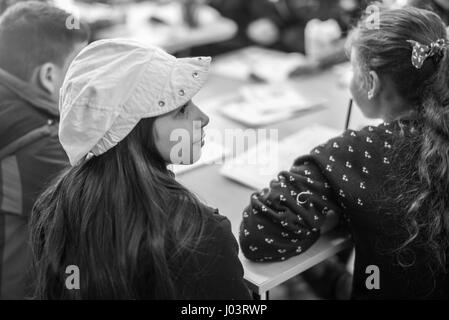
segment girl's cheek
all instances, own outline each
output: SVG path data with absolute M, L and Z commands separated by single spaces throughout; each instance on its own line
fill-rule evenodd
M 358 95 L 357 84 L 356 86 L 355 81 L 354 75 L 352 79 L 351 78 L 350 87 L 350 92 L 352 96 L 356 101 L 358 97 Z
M 351 80 L 350 85 L 350 91 L 352 96 L 356 102 L 361 102 L 362 98 L 364 94 L 363 79 L 355 73 L 354 73 Z
M 157 119 L 155 123 L 155 128 L 154 133 L 155 143 L 157 150 L 161 156 L 165 161 L 170 161 L 170 151 L 175 143 L 171 141 L 172 137 L 170 128 L 168 128 L 168 122 L 163 119 Z
M 170 159 L 170 155 L 169 151 L 171 148 L 169 144 L 169 140 L 163 139 L 162 140 L 160 136 L 156 141 L 156 145 L 155 143 L 158 152 L 162 158 L 166 161 L 167 161 Z

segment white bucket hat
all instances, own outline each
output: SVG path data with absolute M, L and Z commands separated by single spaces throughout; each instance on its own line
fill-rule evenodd
M 69 158 L 71 164 L 75 165 L 89 153 L 98 156 L 115 146 L 128 135 L 141 119 L 165 114 L 184 105 L 199 91 L 206 81 L 211 61 L 211 57 L 183 58 L 178 59 L 156 47 L 142 45 L 131 40 L 121 39 L 109 39 L 94 42 L 81 51 L 70 65 L 60 92 L 60 116 L 59 139 Z

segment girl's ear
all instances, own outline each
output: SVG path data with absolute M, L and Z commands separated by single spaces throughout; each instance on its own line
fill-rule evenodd
M 44 63 L 42 66 L 36 67 L 30 79 L 30 82 L 37 86 L 56 98 L 60 97 L 59 96 L 59 90 L 62 85 L 62 81 L 64 76 L 62 69 L 53 63 Z
M 44 63 L 39 70 L 38 75 L 38 79 L 41 86 L 45 90 L 49 93 L 52 94 L 58 89 L 56 85 L 57 75 L 57 67 L 52 63 Z
M 375 97 L 379 93 L 381 85 L 381 82 L 379 77 L 376 71 L 370 71 L 369 74 L 369 79 L 368 98 L 370 100 Z

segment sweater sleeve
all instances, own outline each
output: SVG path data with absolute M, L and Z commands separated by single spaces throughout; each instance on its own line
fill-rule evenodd
M 243 218 L 240 228 L 240 242 L 243 253 L 248 259 L 261 261 L 282 260 L 301 253 L 306 250 L 317 240 L 326 217 L 330 210 L 340 211 L 339 207 L 332 198 L 332 191 L 329 184 L 317 165 L 313 163 L 310 157 L 305 156 L 297 159 L 290 171 L 281 171 L 276 179 L 271 181 L 269 187 L 253 194 L 251 197 L 249 206 L 243 211 Z
M 348 206 L 364 205 L 362 201 L 357 195 L 360 190 L 366 188 L 363 175 L 369 173 L 360 160 L 369 157 L 376 158 L 375 145 L 367 133 L 374 129 L 370 127 L 360 132 L 349 130 L 343 134 L 313 149 L 310 154 L 296 159 L 289 171 L 283 171 L 278 174 L 277 179 L 272 180 L 268 188 L 252 194 L 249 206 L 244 210 L 239 239 L 243 253 L 249 260 L 264 261 L 283 260 L 302 253 L 310 247 L 319 238 L 321 229 L 328 215 L 332 211 L 339 215 L 343 215 L 347 219 L 346 210 Z

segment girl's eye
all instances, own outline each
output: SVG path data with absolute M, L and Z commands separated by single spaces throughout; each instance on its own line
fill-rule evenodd
M 186 103 L 185 105 L 181 107 L 179 112 L 182 114 L 184 114 L 186 111 L 186 109 L 188 105 Z

